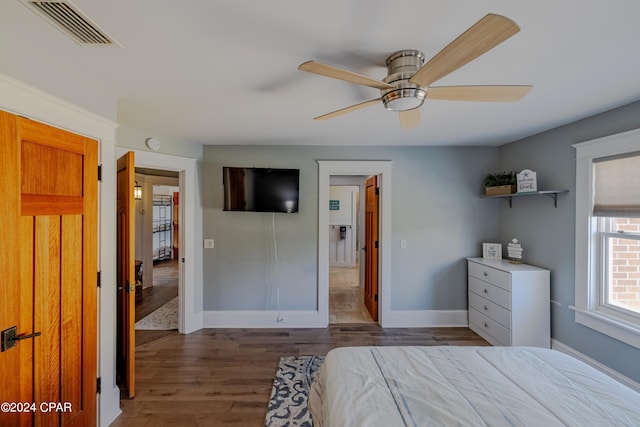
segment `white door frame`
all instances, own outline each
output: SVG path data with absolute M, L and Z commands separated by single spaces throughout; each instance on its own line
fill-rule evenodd
M 133 151 L 135 158 L 135 166 L 179 172 L 179 190 L 180 194 L 179 217 L 179 223 L 182 231 L 179 237 L 179 246 L 181 250 L 180 258 L 184 259 L 184 263 L 179 261 L 178 310 L 178 331 L 183 334 L 187 334 L 202 328 L 202 308 L 196 311 L 197 291 L 194 286 L 197 282 L 195 275 L 196 255 L 195 231 L 196 223 L 195 207 L 196 193 L 196 159 L 181 157 L 146 151 L 133 150 L 118 146 L 117 151 L 118 157 L 129 151 Z
M 379 235 L 380 248 L 379 277 L 379 316 L 378 323 L 384 327 L 386 318 L 389 318 L 391 307 L 391 219 L 392 161 L 318 161 L 319 168 L 318 183 L 319 202 L 318 221 L 318 313 L 321 324 L 329 325 L 329 236 L 327 232 L 329 225 L 329 198 L 330 176 L 335 175 L 353 175 L 370 176 L 375 175 L 379 176 L 380 200 Z

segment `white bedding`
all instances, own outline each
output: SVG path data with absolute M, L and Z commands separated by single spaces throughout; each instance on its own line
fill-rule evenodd
M 380 426 L 545 426 L 640 426 L 640 394 L 571 356 L 549 349 L 523 347 L 354 347 L 334 349 L 328 353 L 312 386 L 309 398 L 309 406 L 315 427 Z

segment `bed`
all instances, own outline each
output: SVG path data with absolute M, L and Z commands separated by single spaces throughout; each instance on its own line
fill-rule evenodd
M 328 353 L 310 390 L 309 405 L 314 427 L 455 425 L 460 426 L 572 426 L 640 426 L 640 394 L 579 360 L 555 350 L 529 347 L 465 347 L 447 346 L 415 347 L 351 347 L 335 349 Z

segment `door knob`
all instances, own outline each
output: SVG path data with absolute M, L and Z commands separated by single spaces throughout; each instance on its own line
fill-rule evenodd
M 33 338 L 41 335 L 41 332 L 36 332 L 31 334 L 17 335 L 17 326 L 14 326 L 5 330 L 1 332 L 2 338 L 2 346 L 1 351 L 3 352 L 16 346 L 18 341 Z

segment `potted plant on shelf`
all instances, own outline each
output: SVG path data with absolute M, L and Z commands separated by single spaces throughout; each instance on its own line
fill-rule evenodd
M 483 181 L 485 188 L 485 195 L 487 196 L 508 195 L 516 192 L 516 185 L 517 181 L 516 176 L 517 175 L 515 171 L 510 172 L 488 173 Z

